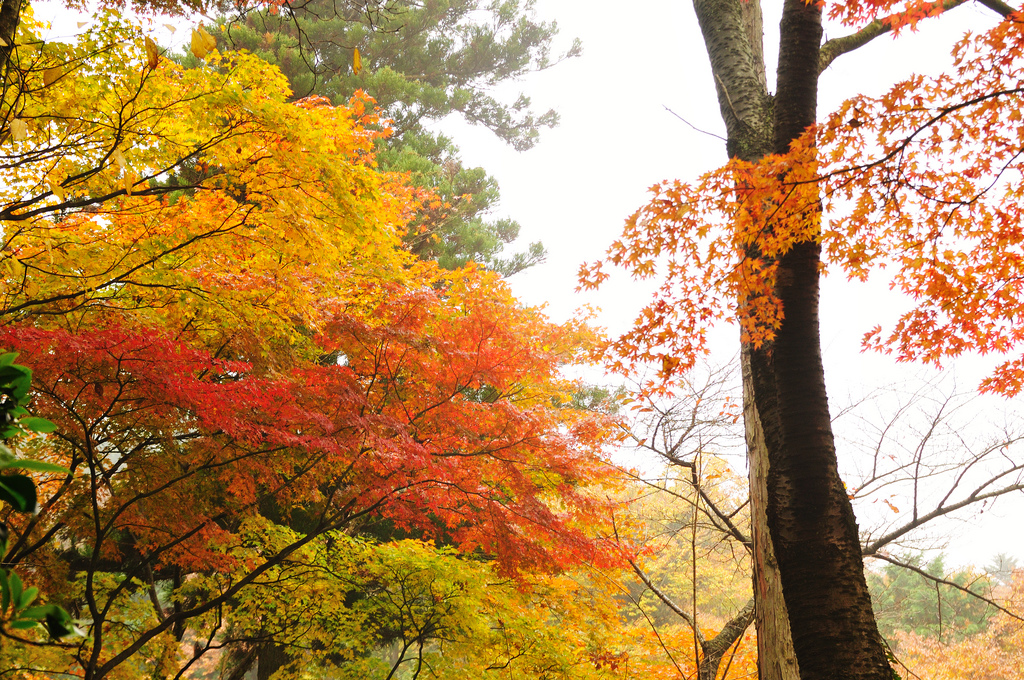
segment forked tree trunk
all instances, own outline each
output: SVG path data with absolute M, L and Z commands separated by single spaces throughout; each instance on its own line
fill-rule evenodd
M 728 156 L 755 163 L 773 149 L 773 101 L 767 90 L 766 69 L 763 56 L 763 22 L 760 4 L 757 0 L 695 0 L 694 5 L 711 64 L 722 117 L 726 125 Z M 799 677 L 779 575 L 767 523 L 767 480 L 768 460 L 754 398 L 752 379 L 749 368 L 749 352 L 742 351 L 743 405 L 750 478 L 750 506 L 753 549 L 753 583 L 760 680 L 798 680 Z
M 751 470 L 751 499 L 760 673 L 764 680 L 892 679 L 870 605 L 854 514 L 839 476 L 826 396 L 818 330 L 818 286 L 820 251 L 816 242 L 801 243 L 780 259 L 776 293 L 783 305 L 784 320 L 775 341 L 757 350 L 744 348 L 744 410 Z M 783 10 L 777 94 L 774 99 L 767 93 L 762 47 L 761 14 L 757 0 L 693 0 L 715 78 L 730 156 L 754 162 L 770 152 L 787 153 L 791 142 L 815 121 L 821 28 L 819 7 L 804 0 L 787 0 Z

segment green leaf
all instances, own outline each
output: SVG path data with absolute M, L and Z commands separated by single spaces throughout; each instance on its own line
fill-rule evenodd
M 6 570 L 0 568 L 0 614 L 6 611 L 10 603 L 11 597 L 9 582 Z
M 64 611 L 59 607 L 52 604 L 46 604 L 42 605 L 38 605 L 27 609 L 21 613 L 19 618 L 42 620 L 44 617 Z
M 2 475 L 0 479 L 0 500 L 7 501 L 19 512 L 35 512 L 37 505 L 36 487 L 32 479 L 24 475 Z
M 56 430 L 56 425 L 50 421 L 43 418 L 35 417 L 27 417 L 18 421 L 19 425 L 28 430 L 39 433 L 48 433 Z
M 29 629 L 40 625 L 39 622 L 30 620 L 20 619 L 16 619 L 9 622 L 10 627 L 16 629 Z
M 24 400 L 28 393 L 31 385 L 31 370 L 23 366 L 17 365 L 7 365 L 5 366 L 0 366 L 0 386 L 8 386 L 2 388 L 4 392 L 8 393 L 15 401 L 20 402 Z
M 51 604 L 47 604 L 30 608 L 21 613 L 20 618 L 41 621 L 45 619 L 46 628 L 51 637 L 56 638 L 64 637 L 77 633 L 72 618 L 62 607 Z
M 20 354 L 16 352 L 11 352 L 0 355 L 0 367 L 12 365 L 14 361 Z
M 8 461 L 0 462 L 0 469 L 15 468 L 28 471 L 43 472 L 57 472 L 67 474 L 72 473 L 69 469 L 59 465 L 28 459 L 16 459 Z
M 25 609 L 35 600 L 39 592 L 38 588 L 34 587 L 30 587 L 23 592 L 15 609 Z
M 17 603 L 20 601 L 23 589 L 23 584 L 20 578 L 13 570 L 8 576 L 8 580 L 10 588 L 10 595 L 12 603 Z
M 48 633 L 52 638 L 60 638 L 80 633 L 75 627 L 72 618 L 62 607 L 51 604 L 47 604 L 26 609 L 15 619 L 10 622 L 11 627 L 17 629 L 28 629 L 40 625 L 45 625 Z
M 56 610 L 54 613 L 48 613 L 45 617 L 47 631 L 52 638 L 60 638 L 69 636 L 75 634 L 82 634 L 75 627 L 69 614 L 61 608 L 54 605 L 49 605 Z

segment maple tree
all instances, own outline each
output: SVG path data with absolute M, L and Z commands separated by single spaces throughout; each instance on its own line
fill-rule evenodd
M 193 51 L 206 65 L 188 70 L 171 62 L 138 28 L 108 13 L 99 15 L 75 43 L 35 46 L 37 25 L 25 11 L 12 59 L 25 80 L 6 94 L 8 140 L 3 149 L 0 346 L 14 348 L 34 371 L 33 407 L 57 429 L 34 445 L 33 457 L 70 471 L 41 477 L 39 514 L 7 519 L 12 532 L 4 563 L 30 568 L 41 589 L 83 621 L 85 636 L 71 642 L 4 646 L 7 666 L 92 677 L 133 677 L 141 665 L 173 676 L 219 655 L 228 674 L 243 674 L 259 661 L 261 678 L 308 662 L 345 669 L 455 667 L 461 658 L 536 675 L 553 664 L 599 678 L 605 637 L 562 572 L 576 563 L 612 560 L 596 539 L 606 507 L 595 490 L 612 477 L 601 451 L 617 434 L 609 417 L 572 407 L 578 384 L 560 374 L 564 366 L 589 361 L 598 338 L 582 319 L 557 325 L 517 302 L 497 275 L 471 267 L 450 272 L 411 256 L 400 244 L 404 227 L 427 196 L 375 167 L 373 143 L 385 133 L 364 98 L 336 107 L 320 97 L 293 102 L 281 72 L 248 54 L 218 55 L 208 34 L 196 30 Z M 582 631 L 575 641 L 562 641 L 524 615 L 542 599 L 553 620 Z M 390 575 L 410 585 L 408 605 L 389 608 Z M 372 656 L 401 637 L 407 646 L 398 662 Z M 265 593 L 284 580 L 302 586 L 271 603 Z M 507 622 L 507 634 L 479 634 L 497 618 Z M 333 606 L 311 621 L 310 607 Z M 438 643 L 453 651 L 438 658 Z M 338 577 L 351 566 L 354 580 Z
M 818 282 L 824 262 L 836 262 L 854 276 L 865 276 L 869 266 L 890 262 L 897 267 L 896 282 L 919 302 L 890 335 L 873 344 L 899 347 L 901 357 L 935 361 L 973 347 L 983 351 L 1007 351 L 1016 340 L 1010 315 L 1016 307 L 1013 236 L 1008 217 L 1016 211 L 1014 184 L 998 179 L 1014 169 L 1017 128 L 1006 120 L 1016 92 L 1012 74 L 1020 28 L 1011 7 L 998 2 L 983 3 L 1003 17 L 991 31 L 957 46 L 957 72 L 932 83 L 915 77 L 879 100 L 856 99 L 815 132 L 818 77 L 833 60 L 892 30 L 903 30 L 961 3 L 843 3 L 830 7 L 831 16 L 855 30 L 850 35 L 822 42 L 822 6 L 795 0 L 783 4 L 776 94 L 767 93 L 758 3 L 716 2 L 696 3 L 728 134 L 729 165 L 691 185 L 667 182 L 654 188 L 652 201 L 628 221 L 624 237 L 610 248 L 608 260 L 647 277 L 662 273 L 664 284 L 631 331 L 613 345 L 620 368 L 655 360 L 665 377 L 690 365 L 704 347 L 706 324 L 738 316 L 742 332 L 755 530 L 755 572 L 764 575 L 776 558 L 781 585 L 757 589 L 758 598 L 781 592 L 784 600 L 759 609 L 774 620 L 759 619 L 759 645 L 773 677 L 821 677 L 889 678 L 889 664 L 871 612 L 853 511 L 838 473 L 818 340 Z M 1009 393 L 1018 389 L 1017 366 L 1010 360 L 986 386 Z M 585 285 L 598 285 L 606 276 L 597 264 L 582 271 Z M 839 216 L 828 228 L 821 224 L 821 200 Z M 790 635 L 796 661 L 778 657 Z M 982 247 L 971 250 L 963 239 L 975 238 Z M 974 154 L 992 139 L 994 151 Z

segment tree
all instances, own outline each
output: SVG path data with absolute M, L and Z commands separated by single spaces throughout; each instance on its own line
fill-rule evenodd
M 898 556 L 929 540 L 928 531 L 945 518 L 962 517 L 1024 488 L 1020 453 L 1021 424 L 1013 408 L 1002 413 L 973 394 L 950 390 L 945 382 L 924 381 L 874 391 L 840 409 L 834 421 L 847 453 L 844 481 L 860 520 L 861 555 L 881 563 L 896 594 L 907 583 L 918 585 L 917 612 L 936 624 L 943 619 L 946 632 L 963 626 L 951 623 L 961 611 L 977 626 L 994 615 L 1020 618 L 1019 610 L 1007 609 L 984 580 L 959 572 L 948 576 L 940 569 L 925 569 L 916 561 Z M 754 616 L 752 603 L 733 600 L 746 589 L 733 587 L 725 598 L 706 582 L 681 589 L 677 581 L 691 579 L 694 565 L 698 575 L 720 572 L 721 553 L 732 554 L 732 569 L 739 569 L 754 548 L 744 510 L 750 505 L 747 488 L 737 488 L 729 469 L 711 463 L 712 457 L 738 451 L 745 438 L 739 420 L 738 377 L 733 369 L 703 368 L 678 377 L 671 398 L 640 394 L 629 401 L 634 417 L 628 437 L 647 459 L 656 455 L 668 466 L 667 471 L 635 477 L 642 485 L 641 497 L 670 495 L 678 506 L 662 531 L 649 528 L 642 535 L 660 542 L 690 543 L 690 528 L 699 530 L 700 546 L 713 545 L 712 558 L 672 573 L 635 546 L 626 547 L 639 582 L 691 629 L 696 621 L 715 621 L 700 642 L 702 653 L 694 664 L 701 677 L 715 677 L 724 658 L 718 653 L 737 643 Z M 893 611 L 909 615 L 909 602 L 899 608 L 885 607 L 877 589 L 872 592 L 880 625 L 892 642 Z M 869 571 L 868 583 L 874 589 L 882 580 Z M 944 620 L 937 612 L 936 602 L 945 603 Z M 707 607 L 709 597 L 719 604 Z M 655 502 L 645 499 L 640 508 Z
M 1005 101 L 1012 89 L 979 77 L 970 87 L 957 77 L 943 81 L 947 90 L 922 88 L 920 79 L 895 88 L 888 103 L 905 102 L 898 115 L 831 117 L 821 136 L 828 168 L 819 168 L 814 133 L 817 77 L 834 59 L 893 29 L 900 29 L 956 5 L 870 3 L 836 6 L 833 15 L 858 29 L 850 35 L 822 43 L 821 6 L 795 1 L 783 4 L 776 95 L 767 95 L 760 35 L 761 9 L 754 3 L 714 2 L 695 5 L 715 77 L 732 160 L 724 171 L 708 175 L 695 187 L 667 184 L 655 188 L 653 201 L 629 220 L 623 240 L 611 247 L 608 260 L 650 277 L 668 260 L 666 283 L 633 330 L 614 346 L 623 364 L 654 359 L 668 376 L 678 366 L 688 366 L 703 347 L 705 323 L 739 314 L 750 378 L 752 442 L 763 432 L 767 471 L 759 463 L 760 448 L 752 444 L 752 472 L 766 480 L 763 495 L 754 479 L 755 537 L 762 506 L 779 571 L 788 619 L 801 678 L 888 678 L 890 671 L 870 607 L 853 513 L 838 473 L 817 335 L 818 278 L 822 267 L 822 250 L 854 275 L 863 275 L 871 258 L 915 243 L 929 253 L 935 238 L 914 239 L 909 224 L 935 229 L 973 200 L 967 191 L 952 200 L 943 195 L 921 221 L 906 210 L 917 194 L 918 178 L 962 190 L 960 180 L 947 182 L 948 166 L 920 171 L 904 154 L 921 134 L 928 142 L 919 158 L 938 158 L 945 138 L 933 124 L 963 120 L 953 114 L 976 102 Z M 987 295 L 961 295 L 967 287 L 932 285 L 950 265 L 931 267 L 929 257 L 911 254 L 899 262 L 912 283 L 905 288 L 926 302 L 893 335 L 905 354 L 933 360 L 963 350 L 962 333 L 987 341 L 980 349 L 1008 349 L 1013 338 L 1002 309 L 980 310 Z M 875 225 L 878 241 L 849 227 L 822 230 L 820 200 L 839 195 L 859 197 L 848 225 Z M 995 44 L 1017 34 L 1016 23 L 1005 20 L 979 42 L 979 57 L 958 76 L 1001 58 Z M 832 142 L 851 137 L 863 141 L 877 128 L 883 149 Z M 899 216 L 901 230 L 888 230 L 871 210 L 871 200 L 881 212 Z M 900 123 L 890 135 L 888 121 L 903 120 L 904 110 L 917 112 L 906 120 L 913 130 L 902 137 Z M 583 282 L 594 286 L 604 278 L 599 266 L 583 269 Z M 837 160 L 845 154 L 882 160 L 857 166 Z M 1013 365 L 997 377 L 994 387 L 1013 386 Z M 992 1 L 985 4 L 1006 18 L 1013 9 Z M 1009 280 L 993 266 L 988 270 L 1000 288 Z M 1001 233 L 1000 221 L 984 223 L 984 234 Z M 974 172 L 990 179 L 989 165 L 983 158 Z M 964 125 L 962 131 L 987 135 L 987 128 Z M 935 322 L 955 313 L 950 325 Z M 755 560 L 761 570 L 771 559 Z M 763 543 L 756 553 L 771 555 Z M 861 110 L 856 102 L 843 113 Z
M 370 94 L 390 122 L 391 135 L 377 159 L 384 170 L 411 173 L 413 184 L 433 191 L 439 199 L 413 222 L 404 238 L 415 253 L 452 269 L 473 260 L 507 276 L 543 260 L 543 246 L 534 242 L 526 252 L 503 258 L 500 251 L 518 237 L 519 225 L 510 219 L 488 220 L 487 216 L 499 202 L 498 183 L 481 168 L 464 168 L 452 139 L 427 129 L 425 123 L 457 114 L 470 123 L 484 126 L 518 150 L 527 150 L 537 142 L 541 129 L 557 125 L 558 116 L 552 109 L 540 115 L 532 113 L 529 98 L 522 94 L 508 103 L 494 96 L 494 88 L 581 52 L 577 40 L 565 54 L 553 58 L 550 47 L 558 26 L 533 18 L 534 0 L 485 3 L 475 0 L 435 2 L 340 3 L 310 0 L 289 5 L 287 10 L 242 8 L 219 19 L 223 32 L 214 31 L 223 49 L 247 50 L 282 68 L 297 98 L 318 94 L 340 104 L 361 90 Z
M 399 233 L 416 209 L 419 193 L 373 167 L 374 116 L 359 99 L 340 107 L 316 98 L 290 103 L 281 73 L 250 55 L 205 53 L 210 39 L 197 30 L 196 53 L 208 63 L 188 70 L 166 60 L 139 29 L 108 13 L 74 43 L 25 51 L 35 26 L 25 17 L 16 55 L 25 87 L 9 90 L 11 144 L 5 148 L 0 345 L 17 348 L 34 370 L 35 405 L 58 429 L 37 447 L 39 459 L 72 471 L 40 480 L 41 512 L 12 523 L 6 563 L 31 566 L 46 591 L 87 622 L 86 635 L 70 647 L 6 646 L 7 666 L 101 677 L 134 677 L 142 666 L 174 676 L 229 647 L 227 673 L 244 673 L 262 649 L 260 677 L 303 661 L 353 671 L 400 638 L 407 647 L 390 670 L 473 657 L 535 674 L 556 661 L 585 677 L 604 658 L 599 626 L 588 627 L 559 573 L 580 562 L 609 560 L 596 536 L 606 504 L 589 490 L 610 478 L 601 449 L 616 434 L 610 418 L 569 406 L 579 386 L 559 374 L 562 367 L 589 360 L 597 337 L 582 319 L 558 325 L 518 303 L 496 275 L 471 267 L 450 273 L 403 250 Z M 551 618 L 586 633 L 577 644 L 561 644 L 522 620 L 522 610 L 548 589 Z M 477 634 L 494 620 L 470 614 L 462 605 L 489 597 L 507 609 L 507 636 Z M 413 619 L 395 619 L 409 607 L 386 608 L 385 570 L 408 575 Z M 438 602 L 429 599 L 429 573 L 407 565 L 440 563 Z M 356 552 L 364 572 L 350 582 L 338 578 Z M 453 659 L 435 659 L 436 643 L 458 647 Z M 337 604 L 336 617 L 307 615 L 326 602 Z M 264 598 L 280 581 L 298 585 L 293 601 L 285 590 Z M 487 594 L 488 582 L 505 579 L 500 594 Z M 332 632 L 343 632 L 336 646 L 324 645 Z
M 887 640 L 892 640 L 897 630 L 943 641 L 960 640 L 983 632 L 990 620 L 997 612 L 981 600 L 968 594 L 967 590 L 985 591 L 990 594 L 991 586 L 985 575 L 962 569 L 947 575 L 942 555 L 923 565 L 921 555 L 904 557 L 901 561 L 922 569 L 937 580 L 948 580 L 961 588 L 938 588 L 936 580 L 930 580 L 893 564 L 886 565 L 881 573 L 869 572 L 868 579 L 880 631 Z
M 990 622 L 985 631 L 977 635 L 944 642 L 934 638 L 910 633 L 898 634 L 897 638 L 901 654 L 901 661 L 910 675 L 940 680 L 967 680 L 971 678 L 990 678 L 997 680 L 1012 678 L 1019 673 L 1022 661 L 1024 626 L 1020 619 L 1000 611 Z M 1007 608 L 1020 611 L 1022 605 L 1021 574 L 1020 569 L 1015 574 L 1006 602 Z
M 26 408 L 31 384 L 31 370 L 14 362 L 17 357 L 13 352 L 0 355 L 0 470 L 20 469 L 26 471 L 68 473 L 66 469 L 39 461 L 17 457 L 7 443 L 15 437 L 53 432 L 53 424 L 44 419 L 31 416 Z M 25 588 L 19 575 L 0 566 L 0 634 L 12 637 L 11 629 L 20 630 L 31 629 L 44 624 L 50 637 L 57 638 L 72 634 L 73 629 L 70 617 L 64 609 L 54 604 L 40 604 L 35 601 L 40 592 L 36 587 Z M 38 509 L 38 495 L 34 480 L 26 474 L 4 472 L 0 477 L 0 499 L 11 506 L 13 512 L 32 513 Z M 7 525 L 0 521 L 0 558 L 6 555 L 9 533 Z
M 745 489 L 735 478 L 724 457 L 738 443 L 734 426 L 739 418 L 738 403 L 730 393 L 730 372 L 725 369 L 710 369 L 705 375 L 691 374 L 679 389 L 681 396 L 667 404 L 638 389 L 637 398 L 627 399 L 638 418 L 628 436 L 639 450 L 660 458 L 667 467 L 664 483 L 634 475 L 644 491 L 685 507 L 689 517 L 671 520 L 676 529 L 669 535 L 683 534 L 682 543 L 689 539 L 690 563 L 679 576 L 659 565 L 658 571 L 670 573 L 660 577 L 640 557 L 642 545 L 630 549 L 630 567 L 652 597 L 688 627 L 691 634 L 694 671 L 699 678 L 716 679 L 724 661 L 727 669 L 754 618 L 754 601 L 747 588 L 737 588 L 733 582 L 727 595 L 709 588 L 698 578 L 724 562 L 732 572 L 731 582 L 739 574 L 749 574 L 750 566 L 746 561 L 753 550 L 745 509 L 750 501 Z M 681 579 L 690 579 L 689 593 L 670 584 Z M 701 560 L 696 557 L 700 532 Z M 715 599 L 715 607 L 708 607 L 708 599 Z M 671 475 L 677 476 L 671 486 L 667 483 Z

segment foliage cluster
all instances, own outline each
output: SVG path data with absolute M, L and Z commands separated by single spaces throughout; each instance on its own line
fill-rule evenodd
M 69 673 L 86 678 L 219 674 L 294 677 L 313 669 L 343 677 L 425 673 L 458 678 L 465 668 L 504 670 L 525 678 L 558 671 L 579 678 L 607 674 L 609 611 L 571 570 L 578 564 L 610 565 L 615 557 L 599 542 L 608 507 L 599 489 L 614 477 L 602 451 L 618 434 L 611 417 L 574 407 L 582 386 L 563 376 L 562 368 L 591 360 L 598 337 L 582 318 L 558 325 L 515 300 L 498 274 L 471 266 L 449 271 L 410 252 L 401 239 L 411 222 L 438 199 L 378 166 L 375 146 L 388 132 L 364 95 L 337 106 L 321 96 L 294 101 L 281 71 L 246 52 L 219 53 L 203 28 L 193 32 L 193 68 L 170 61 L 139 27 L 111 13 L 100 13 L 72 43 L 44 43 L 27 7 L 8 63 L 0 199 L 0 345 L 14 349 L 34 371 L 31 396 L 21 378 L 14 394 L 56 427 L 49 437 L 31 440 L 39 497 L 37 514 L 4 513 L 11 535 L 3 558 L 79 621 L 84 634 L 61 643 L 17 636 L 5 621 L 2 665 L 38 673 Z

